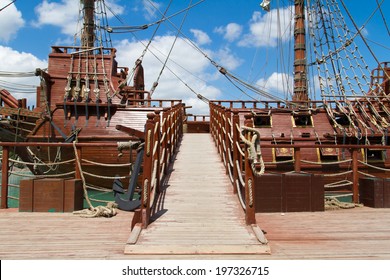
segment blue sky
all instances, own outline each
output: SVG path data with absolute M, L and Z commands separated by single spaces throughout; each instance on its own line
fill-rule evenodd
M 191 4 L 197 4 L 188 13 L 184 12 L 163 23 L 159 29 L 151 45 L 151 50 L 154 54 L 146 54 L 144 60 L 146 89 L 150 89 L 162 67 L 162 63 L 155 59 L 154 55 L 165 61 L 165 56 L 169 51 L 184 17 L 186 17 L 182 27 L 180 37 L 176 42 L 167 65 L 170 70 L 165 69 L 153 97 L 158 98 L 182 98 L 187 105 L 193 106 L 193 113 L 207 114 L 207 105 L 197 99 L 196 92 L 210 99 L 267 99 L 247 91 L 240 91 L 229 82 L 205 56 L 209 57 L 216 63 L 224 67 L 244 80 L 277 95 L 283 82 L 282 75 L 292 75 L 292 71 L 280 68 L 281 62 L 276 53 L 276 44 L 281 41 L 289 43 L 291 38 L 287 36 L 278 36 L 276 26 L 276 7 L 280 5 L 284 8 L 279 15 L 285 27 L 289 25 L 289 1 L 271 0 L 271 11 L 267 12 L 261 9 L 259 5 L 263 0 L 207 0 L 201 1 L 173 0 L 166 15 L 171 15 L 186 8 Z M 29 72 L 38 67 L 45 68 L 51 45 L 71 45 L 77 28 L 78 0 L 19 0 L 0 12 L 0 71 Z M 106 1 L 116 16 L 107 10 L 110 26 L 141 25 L 159 20 L 170 2 L 166 0 L 112 0 Z M 139 41 L 147 43 L 156 25 L 154 25 L 145 31 L 132 33 L 112 34 L 113 45 L 118 49 L 117 59 L 120 65 L 131 67 L 142 52 L 144 47 Z M 373 16 L 362 31 L 379 61 L 390 61 L 390 40 L 379 10 Z M 390 0 L 361 1 L 343 0 L 359 27 L 366 23 L 375 9 L 377 2 L 381 3 L 386 22 L 389 21 Z M 31 105 L 35 99 L 32 87 L 19 87 L 13 84 L 35 85 L 39 82 L 37 78 L 25 78 L 21 79 L 0 77 L 0 87 L 10 87 L 10 91 L 18 97 L 27 97 Z M 369 67 L 374 68 L 376 63 L 362 43 L 361 51 Z M 0 0 L 0 9 L 10 2 L 12 0 Z M 348 26 L 355 31 L 349 21 Z M 194 44 L 188 43 L 187 39 L 191 40 Z

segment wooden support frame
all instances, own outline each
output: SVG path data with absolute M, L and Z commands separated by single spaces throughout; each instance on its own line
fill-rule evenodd
M 8 182 L 9 160 L 9 146 L 3 146 L 3 152 L 2 159 L 3 157 L 2 164 L 2 176 L 1 195 L 1 209 L 5 209 L 8 208 Z

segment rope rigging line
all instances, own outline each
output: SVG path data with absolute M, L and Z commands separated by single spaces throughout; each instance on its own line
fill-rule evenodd
M 323 100 L 329 99 L 335 102 L 336 108 L 347 118 L 356 138 L 361 139 L 365 130 L 367 138 L 367 131 L 374 131 L 370 124 L 374 127 L 384 136 L 389 125 L 385 118 L 380 115 L 375 106 L 374 101 L 383 108 L 386 108 L 382 100 L 376 93 L 369 79 L 371 76 L 369 72 L 369 68 L 354 42 L 355 37 L 359 34 L 361 37 L 361 31 L 364 27 L 364 25 L 359 29 L 355 26 L 358 32 L 354 35 L 349 31 L 338 6 L 335 0 L 322 0 L 326 3 L 318 3 L 321 1 L 316 1 L 317 7 L 313 4 L 309 12 L 309 16 L 312 28 L 310 35 L 315 41 L 314 47 L 314 52 L 316 56 L 316 61 L 311 65 L 317 65 L 320 81 L 320 87 Z M 338 128 L 346 132 L 346 128 L 338 125 L 334 115 L 332 107 L 327 104 L 325 106 L 328 114 Z M 355 105 L 352 107 L 350 97 L 354 97 Z M 366 105 L 370 108 L 372 114 L 367 114 Z M 369 88 L 370 98 L 367 98 L 368 93 L 363 87 Z M 385 113 L 390 116 L 389 110 L 384 109 Z M 380 84 L 376 84 L 376 88 L 380 88 Z M 359 97 L 365 97 L 364 101 Z M 361 81 L 364 80 L 364 86 Z M 322 20 L 321 24 L 318 20 Z
M 387 23 L 386 19 L 384 15 L 381 7 L 384 1 L 384 0 L 381 1 L 383 2 L 379 3 L 378 0 L 376 0 L 377 5 L 379 10 L 382 17 L 382 19 L 385 25 L 386 29 L 388 33 L 388 35 L 390 35 L 390 31 L 388 26 Z
M 136 69 L 140 63 L 142 63 L 144 57 L 157 33 L 161 25 L 162 21 L 157 25 L 157 26 L 153 32 L 152 36 L 149 39 L 148 43 L 145 45 L 142 41 L 138 40 L 139 41 L 144 45 L 144 49 L 142 53 L 138 59 L 137 60 L 131 71 L 127 74 L 126 78 L 121 82 L 116 91 L 115 94 L 118 94 L 122 87 L 126 86 L 128 82 L 128 81 L 134 77 Z M 171 0 L 168 5 L 162 16 L 165 17 L 166 12 L 167 13 L 172 2 L 172 0 Z M 157 59 L 161 62 L 161 61 L 157 56 L 152 53 Z M 120 20 L 123 25 L 124 21 Z M 132 35 L 136 37 L 134 34 Z
M 13 0 L 13 1 L 7 4 L 0 9 L 0 13 L 2 11 L 17 1 L 15 0 Z
M 148 29 L 150 27 L 154 25 L 157 25 L 174 17 L 180 14 L 189 10 L 205 1 L 206 0 L 201 0 L 197 2 L 193 4 L 192 4 L 186 8 L 179 11 L 169 16 L 165 16 L 161 19 L 152 23 L 144 24 L 145 25 L 131 26 L 121 26 L 103 27 L 101 28 L 106 28 L 106 31 L 110 33 L 125 33 Z M 122 20 L 118 18 L 119 21 L 123 24 Z M 110 10 L 113 14 L 116 17 L 115 13 L 114 13 Z M 121 31 L 115 31 L 117 30 L 123 30 Z
M 359 35 L 362 39 L 364 43 L 374 59 L 381 68 L 381 64 L 376 56 L 373 52 L 362 33 L 358 27 L 350 12 L 346 6 L 343 0 L 340 0 L 341 3 L 345 10 L 353 25 L 357 31 Z M 388 73 L 382 69 L 389 80 L 390 77 Z
M 188 15 L 188 13 L 189 9 L 188 9 L 185 14 L 181 22 L 181 24 L 177 32 L 174 40 L 166 57 L 162 67 L 156 80 L 153 84 L 153 85 L 150 91 L 150 97 L 152 96 L 157 86 L 161 76 L 162 75 L 167 63 L 169 59 L 173 49 L 179 36 L 181 30 Z M 169 4 L 168 8 L 169 7 L 172 1 L 171 0 Z M 192 0 L 190 2 L 190 6 L 192 2 Z M 168 9 L 167 7 L 167 9 L 166 12 Z M 165 17 L 164 14 L 163 16 Z

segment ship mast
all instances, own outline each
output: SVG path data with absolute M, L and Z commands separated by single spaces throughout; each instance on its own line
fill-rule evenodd
M 295 11 L 294 34 L 295 39 L 294 48 L 294 86 L 293 101 L 304 102 L 309 100 L 308 96 L 307 87 L 306 55 L 305 34 L 305 7 L 304 0 L 294 0 Z M 308 103 L 304 103 L 300 105 L 307 107 Z
M 95 0 L 82 0 L 83 4 L 84 20 L 84 24 L 81 36 L 81 44 L 83 48 L 93 48 L 94 46 L 95 36 L 94 32 L 95 28 L 94 27 L 94 10 Z

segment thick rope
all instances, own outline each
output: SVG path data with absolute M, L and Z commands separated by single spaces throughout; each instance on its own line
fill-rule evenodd
M 330 210 L 347 209 L 351 209 L 356 207 L 360 207 L 364 206 L 362 204 L 358 204 L 346 202 L 341 202 L 334 196 L 331 197 L 325 198 L 325 210 Z
M 262 156 L 261 152 L 260 145 L 255 146 L 255 143 L 259 143 L 260 139 L 260 135 L 258 131 L 256 129 L 249 127 L 242 126 L 241 128 L 242 130 L 240 134 L 240 140 L 244 142 L 248 147 L 247 146 L 248 155 L 248 159 L 251 165 L 251 168 L 255 176 L 259 176 L 265 173 L 265 165 Z M 247 140 L 242 133 L 246 130 L 249 131 L 254 133 L 254 134 L 251 140 Z M 256 165 L 260 163 L 260 171 L 257 171 Z
M 83 174 L 81 163 L 80 159 L 79 158 L 76 146 L 76 141 L 73 141 L 73 146 L 76 162 L 78 167 L 80 171 L 80 175 L 82 180 L 83 186 L 84 196 L 86 200 L 89 207 L 89 209 L 85 209 L 78 211 L 76 211 L 72 212 L 76 215 L 80 215 L 78 216 L 86 218 L 105 217 L 111 217 L 116 215 L 117 213 L 116 209 L 117 207 L 116 203 L 112 202 L 107 203 L 107 206 L 100 206 L 94 207 L 91 202 L 88 195 L 87 186 L 85 178 Z

